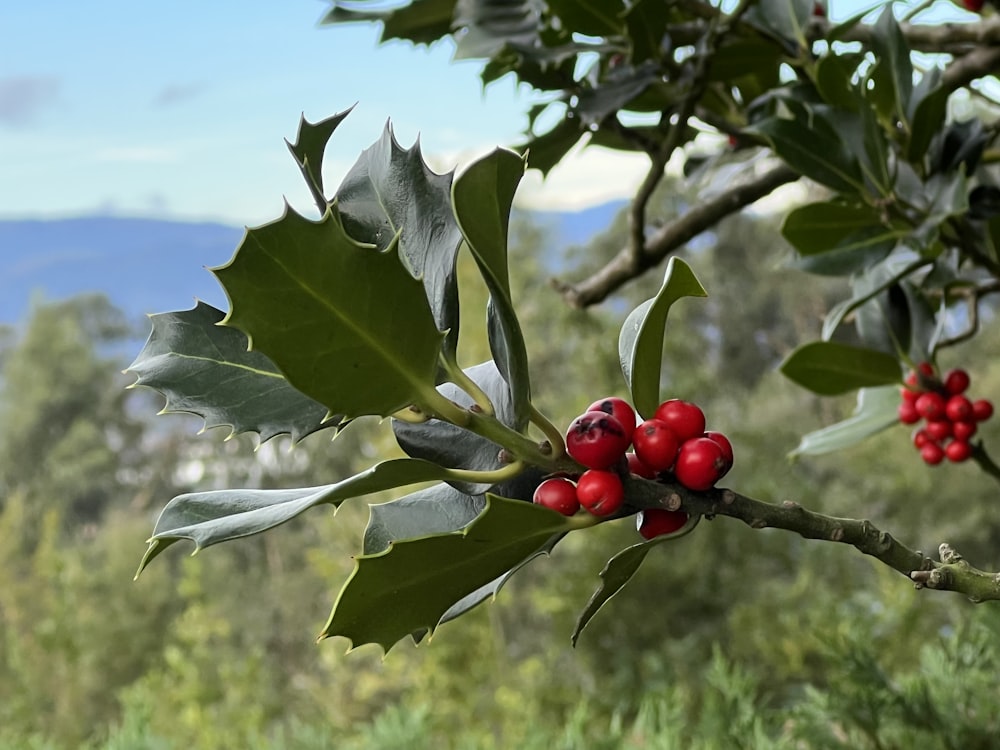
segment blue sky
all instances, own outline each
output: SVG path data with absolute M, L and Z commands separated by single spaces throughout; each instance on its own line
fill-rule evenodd
M 430 49 L 398 43 L 377 47 L 378 29 L 374 25 L 317 26 L 328 5 L 321 0 L 285 0 L 281 2 L 92 0 L 89 4 L 67 0 L 3 1 L 0 9 L 0 218 L 45 217 L 105 213 L 259 224 L 279 215 L 284 198 L 305 211 L 311 204 L 283 139 L 294 139 L 300 113 L 315 121 L 357 103 L 356 109 L 336 133 L 328 153 L 328 179 L 334 186 L 361 150 L 377 138 L 389 117 L 403 146 L 410 146 L 419 133 L 426 156 L 437 171 L 450 169 L 497 145 L 517 143 L 531 95 L 505 79 L 483 91 L 478 77 L 479 63 L 451 63 L 451 49 L 444 43 Z M 533 174 L 524 181 L 518 199 L 540 208 L 573 209 L 625 196 L 642 175 L 643 161 L 589 148 L 543 183 Z M 858 6 L 855 0 L 833 0 L 837 17 Z

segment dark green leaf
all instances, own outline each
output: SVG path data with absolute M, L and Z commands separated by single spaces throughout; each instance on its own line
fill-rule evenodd
M 393 419 L 393 430 L 400 446 L 410 457 L 426 459 L 451 468 L 485 471 L 497 470 L 504 465 L 499 459 L 501 446 L 487 439 L 445 421 L 434 419 L 416 424 Z M 509 387 L 498 370 L 495 362 L 491 360 L 466 370 L 469 377 L 480 386 L 489 397 L 494 406 L 496 417 L 510 428 L 517 429 L 517 418 L 514 410 Z M 445 382 L 437 388 L 444 396 L 464 408 L 472 405 L 474 399 L 453 384 Z M 490 485 L 453 481 L 452 486 L 468 494 L 482 493 L 488 489 Z
M 456 36 L 455 59 L 488 58 L 492 57 L 506 46 L 515 44 L 527 47 L 541 46 L 539 17 L 541 10 L 539 0 L 465 0 L 456 4 L 453 28 L 462 30 Z
M 409 273 L 399 259 L 395 242 L 382 252 L 360 244 L 346 234 L 335 207 L 320 222 L 312 222 L 289 209 L 280 220 L 248 231 L 233 260 L 215 271 L 230 298 L 233 308 L 224 322 L 246 332 L 253 347 L 271 358 L 295 388 L 348 418 L 369 414 L 385 416 L 437 394 L 433 392 L 443 335 L 433 320 L 421 282 Z
M 413 0 L 395 8 L 367 11 L 356 7 L 357 0 L 344 3 L 334 0 L 334 6 L 320 22 L 324 24 L 330 24 L 379 21 L 383 23 L 383 31 L 380 39 L 382 43 L 395 38 L 406 40 L 419 44 L 430 44 L 450 33 L 456 0 Z
M 935 135 L 940 131 L 945 122 L 949 92 L 941 83 L 942 73 L 939 68 L 933 68 L 921 76 L 911 98 L 909 118 L 911 123 L 911 133 L 906 149 L 906 158 L 911 162 L 917 163 L 923 160 Z
M 808 256 L 839 250 L 856 250 L 874 246 L 880 247 L 889 242 L 889 248 L 908 233 L 906 227 L 890 228 L 883 226 L 880 212 L 875 208 L 863 203 L 848 203 L 838 200 L 809 203 L 792 210 L 787 216 L 781 228 L 782 235 L 801 255 Z
M 406 150 L 402 149 L 387 124 L 380 139 L 362 153 L 337 190 L 336 199 L 345 230 L 355 240 L 385 251 L 398 235 L 400 256 L 414 277 L 421 280 L 438 329 L 449 333 L 449 348 L 456 349 L 459 326 L 458 293 L 455 272 L 456 259 L 462 236 L 453 216 L 450 197 L 452 173 L 439 175 L 432 172 L 423 160 L 419 143 Z
M 829 123 L 816 116 L 808 123 L 773 117 L 760 121 L 746 130 L 766 139 L 777 155 L 793 168 L 812 180 L 844 193 L 860 193 L 863 188 L 863 180 L 859 163 Z
M 353 648 L 368 643 L 377 643 L 387 652 L 396 642 L 412 633 L 431 631 L 453 605 L 499 577 L 542 549 L 554 535 L 564 533 L 578 525 L 570 518 L 529 503 L 488 495 L 486 508 L 473 522 L 460 531 L 395 542 L 379 554 L 357 556 L 353 573 L 342 589 L 319 638 L 341 636 L 350 639 Z
M 195 551 L 222 542 L 253 535 L 273 528 L 320 504 L 339 505 L 344 500 L 415 483 L 438 480 L 444 477 L 445 469 L 435 464 L 414 459 L 394 459 L 377 464 L 366 471 L 337 483 L 325 486 L 282 490 L 232 489 L 183 494 L 172 499 L 161 512 L 139 568 L 139 573 L 164 549 L 180 539 L 189 539 L 196 545 Z
M 597 37 L 622 34 L 624 30 L 622 16 L 625 10 L 625 6 L 622 0 L 547 0 L 547 5 L 563 22 L 566 28 L 572 29 L 574 32 Z
M 528 168 L 539 169 L 544 176 L 560 162 L 574 145 L 579 141 L 583 134 L 578 119 L 563 119 L 560 123 L 542 135 L 532 138 L 517 147 L 525 153 Z
M 493 358 L 510 387 L 518 430 L 526 424 L 531 394 L 526 347 L 511 297 L 507 251 L 508 225 L 513 197 L 524 171 L 524 160 L 511 150 L 498 149 L 470 165 L 454 182 L 452 196 L 455 216 L 489 290 L 488 325 L 489 341 Z
M 232 434 L 258 432 L 262 442 L 280 434 L 288 433 L 295 442 L 318 430 L 339 425 L 339 417 L 329 415 L 327 408 L 293 388 L 268 358 L 257 352 L 249 352 L 247 337 L 237 329 L 220 326 L 225 313 L 200 301 L 192 310 L 151 315 L 152 331 L 144 347 L 127 371 L 137 373 L 135 385 L 153 388 L 166 396 L 165 412 L 196 414 L 204 419 L 206 428 L 229 425 Z
M 645 418 L 650 417 L 660 402 L 660 382 L 665 330 L 668 312 L 673 303 L 683 297 L 706 297 L 706 292 L 688 265 L 678 257 L 671 257 L 666 268 L 663 284 L 655 297 L 639 305 L 627 318 L 622 327 L 619 338 L 619 356 L 624 377 L 629 388 L 636 411 Z
M 325 212 L 327 203 L 324 190 L 322 168 L 325 150 L 330 138 L 335 130 L 351 111 L 353 107 L 316 123 L 311 123 L 303 116 L 300 121 L 298 133 L 294 144 L 286 142 L 321 213 Z
M 857 405 L 852 416 L 847 419 L 803 436 L 791 456 L 810 455 L 822 455 L 847 448 L 898 423 L 897 410 L 900 402 L 899 389 L 893 385 L 874 388 L 864 388 L 859 391 Z
M 632 49 L 630 58 L 633 65 L 648 60 L 659 59 L 662 51 L 661 47 L 669 18 L 669 5 L 661 0 L 637 0 L 630 4 L 624 15 L 627 31 L 627 36 L 631 43 Z
M 768 88 L 777 85 L 779 80 L 779 69 L 783 59 L 781 47 L 763 38 L 743 37 L 727 38 L 711 58 L 708 75 L 710 80 L 723 82 L 728 85 L 734 84 L 738 79 L 750 76 L 758 79 Z
M 845 53 L 839 54 L 828 52 L 817 60 L 815 67 L 814 80 L 817 89 L 825 102 L 830 105 L 849 112 L 855 112 L 861 103 L 857 90 L 852 82 L 852 78 L 859 64 L 864 57 L 863 53 Z
M 694 516 L 680 529 L 670 534 L 662 535 L 641 543 L 633 545 L 621 551 L 609 560 L 600 574 L 601 584 L 591 597 L 586 606 L 579 616 L 571 640 L 574 646 L 585 627 L 603 606 L 621 590 L 637 572 L 652 547 L 665 542 L 674 540 L 691 532 L 700 520 L 702 516 Z
M 883 352 L 830 341 L 810 342 L 797 348 L 785 359 L 780 368 L 783 374 L 797 384 L 820 395 L 836 395 L 864 387 L 885 385 L 898 382 L 900 378 L 900 365 L 896 358 Z
M 920 258 L 914 260 L 911 253 L 908 257 L 892 256 L 884 261 L 870 267 L 852 281 L 852 297 L 834 306 L 825 317 L 821 335 L 822 340 L 829 340 L 845 317 L 853 311 L 877 297 L 923 266 L 927 265 L 927 261 Z
M 887 86 L 891 89 L 889 97 L 893 103 L 893 112 L 904 124 L 908 131 L 908 117 L 910 102 L 913 89 L 913 68 L 910 58 L 910 49 L 901 31 L 893 13 L 893 7 L 890 3 L 883 10 L 873 27 L 874 35 L 873 40 L 876 54 L 880 61 L 879 70 L 885 73 L 876 77 L 876 86 Z
M 610 115 L 622 109 L 637 109 L 627 106 L 631 103 L 652 85 L 661 82 L 663 73 L 658 63 L 649 61 L 636 67 L 623 65 L 611 71 L 607 77 L 598 84 L 580 91 L 575 109 L 582 123 L 586 126 L 600 124 Z
M 814 0 L 761 0 L 752 5 L 744 16 L 746 22 L 785 44 L 791 51 L 808 48 L 805 30 L 813 11 Z

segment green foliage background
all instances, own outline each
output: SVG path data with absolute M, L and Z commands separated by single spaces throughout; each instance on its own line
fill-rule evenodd
M 282 437 L 257 450 L 246 435 L 224 443 L 222 429 L 191 439 L 199 421 L 171 415 L 151 422 L 150 393 L 123 390 L 120 363 L 109 352 L 131 329 L 99 296 L 37 306 L 23 328 L 1 337 L 0 444 L 0 749 L 45 748 L 604 748 L 994 748 L 999 729 L 993 700 L 1000 688 L 1000 622 L 991 608 L 977 609 L 952 595 L 917 592 L 896 574 L 837 545 L 807 542 L 784 532 L 753 531 L 725 518 L 702 523 L 693 535 L 655 548 L 634 580 L 598 614 L 573 650 L 568 637 L 606 559 L 637 539 L 629 521 L 604 526 L 530 564 L 492 602 L 445 626 L 418 648 L 404 641 L 386 659 L 371 645 L 345 655 L 343 640 L 316 645 L 308 624 L 322 621 L 358 547 L 367 514 L 364 503 L 352 500 L 337 512 L 317 510 L 266 535 L 208 549 L 193 559 L 168 554 L 136 583 L 131 580 L 150 523 L 166 498 L 182 491 L 228 486 L 285 487 L 333 482 L 392 454 L 391 437 L 372 418 L 360 419 L 335 439 L 316 432 L 292 450 Z M 738 459 L 728 483 L 755 497 L 795 500 L 826 513 L 868 517 L 919 548 L 947 540 L 988 569 L 1000 566 L 1000 533 L 991 481 L 969 466 L 926 467 L 918 462 L 901 427 L 836 456 L 786 460 L 802 433 L 848 415 L 852 399 L 817 399 L 784 380 L 773 369 L 797 342 L 815 335 L 823 316 L 844 291 L 837 281 L 781 270 L 787 252 L 771 218 L 733 217 L 683 254 L 712 296 L 676 305 L 669 323 L 686 334 L 668 337 L 664 372 L 670 394 L 699 401 L 713 426 L 732 437 Z M 544 232 L 522 221 L 512 227 L 512 292 L 526 336 L 538 406 L 564 424 L 596 397 L 625 393 L 617 360 L 617 331 L 626 310 L 656 292 L 656 273 L 641 279 L 598 311 L 572 311 L 546 286 Z M 1000 335 L 988 330 L 939 364 L 969 366 L 976 394 L 1000 391 Z M 485 309 L 487 292 L 470 260 L 460 264 L 463 310 Z M 475 363 L 490 356 L 486 334 L 469 314 L 461 334 L 463 358 Z M 621 244 L 622 218 L 588 247 L 574 251 L 577 263 Z M 682 192 L 668 185 L 658 205 L 682 211 Z M 998 437 L 992 424 L 985 429 L 987 445 Z

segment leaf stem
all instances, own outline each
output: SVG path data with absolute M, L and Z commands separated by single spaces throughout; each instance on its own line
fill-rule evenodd
M 483 471 L 459 469 L 448 469 L 444 479 L 465 482 L 489 484 L 497 484 L 514 478 L 526 468 L 526 463 L 518 460 L 498 469 L 490 471 Z
M 536 408 L 534 404 L 529 402 L 529 418 L 530 422 L 540 429 L 544 434 L 552 450 L 552 458 L 559 458 L 565 454 L 565 445 L 562 433 L 545 415 Z
M 494 415 L 495 411 L 494 405 L 489 397 L 476 382 L 471 379 L 468 375 L 458 364 L 453 353 L 442 351 L 440 358 L 442 366 L 455 384 L 468 394 L 485 414 Z

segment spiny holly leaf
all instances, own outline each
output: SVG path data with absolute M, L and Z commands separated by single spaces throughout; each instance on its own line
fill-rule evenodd
M 883 352 L 831 341 L 820 341 L 805 344 L 791 352 L 780 367 L 781 372 L 793 382 L 820 395 L 837 395 L 864 387 L 886 385 L 900 381 L 900 366 L 895 357 Z
M 251 347 L 270 357 L 294 387 L 327 406 L 333 412 L 352 417 L 369 414 L 387 416 L 411 404 L 422 403 L 422 396 L 433 389 L 443 334 L 436 328 L 420 281 L 413 278 L 398 259 L 396 242 L 382 252 L 362 245 L 347 235 L 334 206 L 319 223 L 310 221 L 288 208 L 280 220 L 248 231 L 233 260 L 215 271 L 230 299 L 233 308 L 224 322 L 242 330 L 250 337 Z
M 368 643 L 378 643 L 385 652 L 407 635 L 425 630 L 432 632 L 442 617 L 456 602 L 497 578 L 540 550 L 555 535 L 569 531 L 576 525 L 572 519 L 532 504 L 487 494 L 487 506 L 476 520 L 460 531 L 392 543 L 384 552 L 356 557 L 355 570 L 341 591 L 320 637 L 342 636 L 350 640 L 353 648 Z
M 523 337 L 511 297 L 507 253 L 508 225 L 513 198 L 525 168 L 525 161 L 513 151 L 497 149 L 474 163 L 455 179 L 452 191 L 452 200 L 457 221 L 490 292 L 488 311 L 488 335 L 493 358 L 510 387 L 517 423 L 514 429 L 521 429 L 526 424 L 530 401 L 530 387 L 527 354 Z
M 415 459 L 395 459 L 382 462 L 361 473 L 337 483 L 318 487 L 279 490 L 231 489 L 182 494 L 174 498 L 166 505 L 156 523 L 137 575 L 162 551 L 179 539 L 188 539 L 195 543 L 196 551 L 218 543 L 259 533 L 284 523 L 308 509 L 321 504 L 339 505 L 344 500 L 411 484 L 441 479 L 446 471 L 436 464 Z
M 853 445 L 898 423 L 899 389 L 893 385 L 874 388 L 864 388 L 859 391 L 857 405 L 851 417 L 840 422 L 804 435 L 797 446 L 790 455 L 794 457 L 802 455 L 821 455 L 843 449 Z
M 660 381 L 665 329 L 668 312 L 673 303 L 685 296 L 706 297 L 707 293 L 686 263 L 678 257 L 671 257 L 667 265 L 663 283 L 656 296 L 639 305 L 627 318 L 621 329 L 619 340 L 619 353 L 622 370 L 637 412 L 645 418 L 651 416 L 660 402 Z
M 409 456 L 426 459 L 451 468 L 485 471 L 492 471 L 503 467 L 499 457 L 501 446 L 487 439 L 442 420 L 432 419 L 426 422 L 415 424 L 393 419 L 393 430 L 400 446 Z M 465 370 L 470 378 L 483 389 L 494 406 L 496 417 L 507 426 L 516 429 L 516 420 L 508 386 L 493 361 L 489 361 Z M 470 396 L 452 383 L 444 383 L 437 388 L 445 397 L 463 407 L 470 407 L 474 402 Z M 452 486 L 468 494 L 483 493 L 490 485 L 453 481 Z
M 413 0 L 402 5 L 390 8 L 378 7 L 371 10 L 365 10 L 361 7 L 364 0 L 351 0 L 345 3 L 340 0 L 333 0 L 333 7 L 320 22 L 324 24 L 381 21 L 383 25 L 380 43 L 396 38 L 411 41 L 418 44 L 430 44 L 450 33 L 456 0 Z M 385 6 L 380 2 L 371 2 L 371 6 Z
M 300 121 L 296 142 L 292 144 L 286 140 L 286 144 L 291 152 L 321 213 L 325 212 L 327 203 L 324 191 L 322 171 L 323 158 L 328 141 L 337 127 L 353 109 L 353 107 L 316 123 L 311 123 L 303 116 Z
M 415 278 L 421 279 L 438 329 L 450 333 L 449 344 L 453 352 L 457 343 L 459 316 L 455 263 L 462 236 L 453 215 L 450 196 L 452 173 L 440 175 L 432 172 L 423 160 L 419 142 L 408 150 L 401 149 L 388 123 L 379 140 L 363 152 L 336 192 L 336 200 L 346 232 L 357 241 L 373 245 L 380 250 L 386 250 L 398 235 L 400 257 Z
M 627 584 L 636 573 L 652 547 L 665 542 L 672 541 L 691 532 L 700 520 L 702 516 L 692 516 L 683 527 L 674 532 L 656 537 L 650 540 L 630 546 L 617 554 L 609 560 L 600 574 L 602 581 L 600 586 L 593 594 L 578 618 L 571 640 L 574 647 L 583 630 L 600 609 Z
M 165 396 L 166 404 L 162 413 L 191 413 L 204 418 L 206 428 L 229 425 L 232 435 L 247 432 L 258 432 L 262 442 L 280 434 L 290 434 L 294 442 L 313 432 L 340 424 L 340 417 L 330 417 L 327 408 L 294 389 L 269 359 L 260 353 L 247 351 L 248 340 L 241 331 L 217 325 L 225 317 L 223 312 L 203 302 L 198 302 L 194 309 L 151 315 L 152 331 L 145 345 L 127 371 L 139 375 L 133 385 L 153 388 Z

